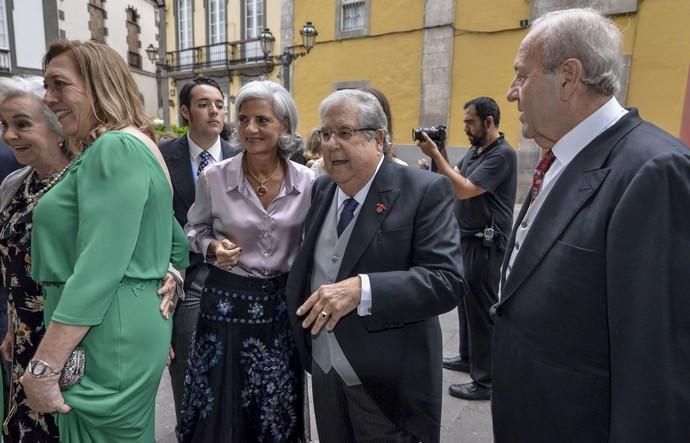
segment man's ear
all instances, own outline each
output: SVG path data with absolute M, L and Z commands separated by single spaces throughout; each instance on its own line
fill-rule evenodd
M 561 100 L 568 100 L 577 89 L 581 82 L 582 72 L 582 65 L 580 61 L 574 58 L 570 58 L 565 60 L 558 69 L 558 73 L 560 85 Z
M 187 105 L 182 105 L 180 108 L 180 113 L 187 122 L 189 122 L 190 118 L 190 111 Z
M 484 129 L 489 129 L 492 125 L 495 126 L 494 121 L 492 116 L 487 116 L 485 120 L 483 122 L 484 125 Z
M 385 135 L 383 130 L 378 130 L 377 129 L 375 138 L 377 143 L 377 148 L 379 152 L 383 152 L 384 151 L 385 141 Z

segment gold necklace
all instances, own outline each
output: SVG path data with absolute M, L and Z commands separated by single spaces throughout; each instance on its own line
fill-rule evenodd
M 276 159 L 275 166 L 272 173 L 269 176 L 262 180 L 251 172 L 246 161 L 246 157 L 244 158 L 245 164 L 245 172 L 248 174 L 258 182 L 259 182 L 259 186 L 257 186 L 255 190 L 259 197 L 263 197 L 267 193 L 267 189 L 265 185 L 273 178 L 278 169 L 279 163 L 280 163 L 277 157 Z

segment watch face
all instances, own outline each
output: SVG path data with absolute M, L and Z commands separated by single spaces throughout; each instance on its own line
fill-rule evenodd
M 40 376 L 44 375 L 47 369 L 47 364 L 46 366 L 43 362 L 37 361 L 35 361 L 31 363 L 30 371 L 33 376 Z

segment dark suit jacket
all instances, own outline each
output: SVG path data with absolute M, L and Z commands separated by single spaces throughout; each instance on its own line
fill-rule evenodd
M 170 173 L 174 192 L 173 199 L 174 216 L 183 228 L 187 222 L 187 214 L 195 199 L 195 187 L 188 141 L 186 134 L 178 138 L 160 144 L 160 149 Z M 185 290 L 188 289 L 198 272 L 201 266 L 204 266 L 204 260 L 201 255 L 190 251 L 190 265 L 186 272 L 185 283 Z M 223 160 L 236 155 L 239 151 L 230 146 L 227 142 L 221 139 L 221 145 Z
M 0 184 L 8 174 L 22 167 L 22 165 L 17 162 L 14 155 L 7 146 L 5 143 L 0 142 Z
M 496 442 L 623 442 L 690 442 L 690 237 L 690 150 L 677 139 L 640 119 L 636 110 L 631 111 L 578 154 L 556 182 L 526 236 L 502 290 L 502 297 L 495 309 L 493 394 L 492 405 Z M 526 202 L 516 224 L 522 223 L 527 207 Z M 515 239 L 512 235 L 506 256 L 510 255 Z
M 368 392 L 390 420 L 425 442 L 438 442 L 440 424 L 442 339 L 437 315 L 455 308 L 464 291 L 459 231 L 452 209 L 454 197 L 451 185 L 447 178 L 384 160 L 362 207 L 342 261 L 337 281 L 363 273 L 369 276 L 372 294 L 372 315 L 361 318 L 355 310 L 341 319 L 335 329 L 335 334 L 344 352 Z M 296 316 L 296 310 L 310 294 L 310 283 L 316 240 L 337 188 L 328 176 L 318 178 L 313 189 L 312 206 L 306 218 L 303 246 L 293 265 L 287 285 L 288 307 L 293 329 L 305 368 L 311 369 L 311 339 L 308 331 L 301 328 L 301 319 Z

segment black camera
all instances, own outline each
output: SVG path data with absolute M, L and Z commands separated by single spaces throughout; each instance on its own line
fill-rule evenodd
M 447 158 L 445 152 L 445 143 L 447 134 L 446 125 L 438 125 L 427 128 L 414 128 L 412 131 L 413 141 L 425 141 L 422 134 L 424 131 L 436 145 L 437 149 Z M 432 160 L 430 168 L 432 172 L 438 172 L 438 165 Z
M 446 126 L 444 125 L 438 125 L 427 128 L 414 128 L 412 131 L 413 141 L 424 141 L 422 134 L 423 131 L 428 135 L 430 139 L 436 143 L 439 147 L 444 144 L 447 135 Z

